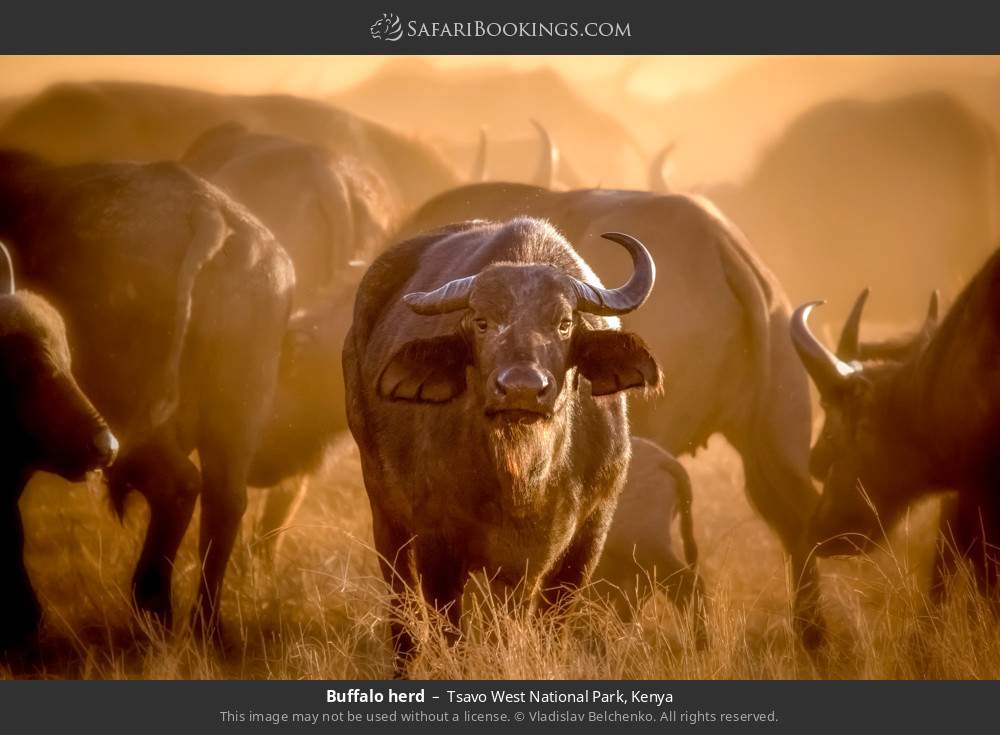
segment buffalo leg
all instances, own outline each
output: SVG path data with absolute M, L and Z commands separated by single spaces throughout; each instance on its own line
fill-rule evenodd
M 0 607 L 0 648 L 22 643 L 34 633 L 41 619 L 41 609 L 31 583 L 23 560 L 24 532 L 18 501 L 20 490 L 13 492 L 4 487 L 0 517 L 0 587 L 4 592 L 4 600 Z
M 730 437 L 743 459 L 747 493 L 752 504 L 778 536 L 789 556 L 793 588 L 793 619 L 795 627 L 805 647 L 813 650 L 823 643 L 824 629 L 819 597 L 819 580 L 817 566 L 806 538 L 806 526 L 818 499 L 807 470 L 808 433 L 803 433 L 806 443 L 800 447 L 802 436 L 783 436 L 782 432 L 768 423 Z
M 657 566 L 657 583 L 664 588 L 669 599 L 681 613 L 693 615 L 693 620 L 695 641 L 698 648 L 704 647 L 707 641 L 705 596 L 702 581 L 696 570 L 679 562 L 676 558 L 672 558 L 676 566 L 672 569 L 666 566 L 665 576 L 661 577 L 660 565 Z
M 1000 609 L 1000 599 L 996 596 L 1000 588 L 1000 505 L 995 494 L 995 486 L 988 492 L 983 494 L 978 516 L 979 524 L 977 528 L 980 540 L 978 559 L 977 574 L 980 591 L 989 597 L 995 608 Z
M 417 589 L 412 545 L 404 532 L 388 520 L 377 508 L 372 507 L 374 541 L 379 557 L 379 564 L 383 577 L 391 590 L 390 631 L 393 648 L 395 673 L 397 677 L 405 676 L 407 667 L 415 652 L 415 642 L 405 622 L 405 595 L 414 593 Z
M 206 633 L 221 639 L 220 616 L 220 605 L 223 580 L 247 505 L 247 459 L 253 450 L 210 443 L 199 450 L 202 461 L 203 484 L 199 551 L 202 564 L 202 573 L 197 606 L 195 610 L 195 623 Z
M 417 539 L 416 554 L 416 563 L 422 594 L 425 601 L 435 609 L 446 614 L 450 627 L 445 632 L 448 641 L 453 644 L 459 638 L 462 609 L 462 594 L 467 577 L 466 569 L 453 553 L 441 541 L 434 539 Z
M 257 528 L 264 558 L 267 562 L 273 562 L 277 557 L 288 526 L 302 504 L 307 493 L 310 479 L 308 475 L 301 475 L 285 480 L 268 490 L 263 511 Z
M 150 517 L 141 554 L 133 575 L 132 584 L 133 599 L 138 610 L 149 614 L 168 628 L 172 621 L 171 591 L 173 566 L 179 546 L 189 525 L 200 486 L 200 473 L 177 445 L 169 431 L 159 436 L 129 449 L 107 474 L 110 495 L 121 512 L 125 495 L 133 488 L 145 497 L 150 510 Z
M 778 499 L 775 467 L 765 468 L 755 459 L 747 460 L 744 454 L 744 464 L 748 494 L 752 502 L 766 522 L 776 531 L 790 558 L 790 567 L 793 590 L 793 624 L 806 648 L 815 649 L 822 644 L 825 630 L 820 607 L 819 575 L 815 559 L 805 537 L 805 531 L 808 515 L 796 513 L 806 504 L 779 504 Z M 805 483 L 811 484 L 807 477 L 797 478 L 790 474 L 785 476 L 785 482 L 790 484 Z
M 194 351 L 198 356 L 191 381 L 199 385 L 201 395 L 195 436 L 202 467 L 201 518 L 199 551 L 202 564 L 201 581 L 194 616 L 203 631 L 221 641 L 220 604 L 223 580 L 247 505 L 247 486 L 250 463 L 259 445 L 263 427 L 274 397 L 282 339 L 289 313 L 270 298 L 258 301 L 250 300 L 254 292 L 244 283 L 233 281 L 212 294 L 222 299 L 222 303 L 205 303 L 205 333 L 195 333 Z M 220 381 L 217 376 L 233 376 L 230 380 Z M 238 295 L 249 297 L 242 302 Z
M 161 466 L 162 476 L 142 489 L 150 509 L 150 518 L 142 551 L 133 576 L 133 596 L 139 610 L 149 613 L 168 628 L 172 622 L 172 610 L 171 593 L 173 568 L 177 553 L 191 520 L 200 485 L 197 469 L 184 457 L 175 457 L 177 464 Z
M 588 582 L 598 563 L 606 535 L 613 516 L 614 505 L 608 510 L 602 509 L 595 512 L 584 522 L 562 557 L 544 577 L 541 584 L 541 593 L 538 610 L 542 612 L 554 610 L 558 613 L 565 612 L 577 591 Z
M 992 500 L 989 492 L 967 492 L 960 492 L 948 528 L 954 543 L 954 551 L 961 557 L 967 558 L 970 562 L 978 589 L 984 596 L 991 597 L 997 593 L 998 585 L 998 569 L 1000 544 L 996 501 Z
M 753 506 L 778 536 L 790 558 L 791 579 L 793 587 L 793 622 L 803 644 L 809 650 L 822 645 L 825 629 L 821 612 L 818 568 L 807 535 L 806 527 L 815 510 L 819 497 L 808 470 L 812 421 L 808 381 L 789 339 L 787 320 L 772 317 L 770 332 L 770 362 L 767 384 L 759 385 L 756 378 L 745 389 L 752 402 L 725 434 L 742 456 L 746 482 L 746 491 Z

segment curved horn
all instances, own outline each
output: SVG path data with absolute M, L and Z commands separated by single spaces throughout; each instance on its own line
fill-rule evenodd
M 815 306 L 824 304 L 824 301 L 812 301 L 798 307 L 791 316 L 790 329 L 793 344 L 807 372 L 822 395 L 830 395 L 852 375 L 859 372 L 861 368 L 855 364 L 848 364 L 829 351 L 810 331 L 807 323 L 809 315 Z
M 7 273 L 7 288 L 0 292 L 4 295 L 14 295 L 15 291 L 15 278 L 12 260 L 6 245 L 2 242 L 0 242 L 0 253 L 2 253 L 4 264 L 5 262 Z
M 631 235 L 615 232 L 601 234 L 603 238 L 617 243 L 625 247 L 633 261 L 633 274 L 623 286 L 615 289 L 608 289 L 597 287 L 574 278 L 572 280 L 577 296 L 576 310 L 603 316 L 613 316 L 620 315 L 633 311 L 641 306 L 650 295 L 655 281 L 656 271 L 654 260 L 643 244 Z
M 657 193 L 669 193 L 670 187 L 666 180 L 664 173 L 664 165 L 676 146 L 676 142 L 671 142 L 660 149 L 651 162 L 648 174 L 648 183 L 650 191 Z
M 939 319 L 940 301 L 940 292 L 936 288 L 931 295 L 927 313 L 921 331 L 925 335 L 931 335 L 937 328 Z
M 405 295 L 402 300 L 411 310 L 420 315 L 434 315 L 448 313 L 467 308 L 469 303 L 469 294 L 477 276 L 469 276 L 453 280 L 430 292 L 414 292 Z
M 870 294 L 870 288 L 866 287 L 858 296 L 846 320 L 841 333 L 836 352 L 837 356 L 845 361 L 858 360 L 861 352 L 859 338 L 861 317 L 867 300 Z
M 555 174 L 558 169 L 560 152 L 553 142 L 546 128 L 536 120 L 532 119 L 531 123 L 536 129 L 540 137 L 541 149 L 539 163 L 534 175 L 532 183 L 537 186 L 551 188 L 555 179 Z
M 480 127 L 477 149 L 470 176 L 470 181 L 476 183 L 485 181 L 487 176 L 486 168 L 487 166 L 487 136 L 485 127 Z

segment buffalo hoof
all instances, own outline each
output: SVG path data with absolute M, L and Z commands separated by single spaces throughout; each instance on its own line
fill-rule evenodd
M 16 630 L 3 629 L 0 633 L 0 658 L 13 658 L 18 661 L 31 656 L 38 648 L 38 630 L 37 626 Z
M 148 620 L 166 630 L 171 630 L 173 621 L 172 606 L 169 591 L 165 594 L 159 585 L 145 583 L 138 579 L 133 585 L 133 601 L 136 614 L 143 620 Z
M 796 633 L 803 646 L 806 650 L 811 652 L 816 651 L 822 648 L 826 639 L 826 632 L 825 625 L 822 619 L 819 615 L 814 615 L 809 617 L 801 617 L 796 619 L 795 624 Z
M 41 609 L 32 592 L 22 595 L 15 594 L 7 601 L 0 605 L 0 650 L 6 651 L 20 649 L 33 648 L 37 641 L 37 633 L 41 620 Z

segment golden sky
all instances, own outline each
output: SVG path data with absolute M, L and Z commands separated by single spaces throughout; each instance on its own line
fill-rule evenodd
M 55 81 L 105 79 L 139 80 L 196 87 L 216 91 L 247 93 L 279 91 L 307 95 L 315 95 L 339 91 L 362 79 L 391 57 L 375 56 L 0 56 L 0 95 L 32 93 Z M 712 84 L 747 62 L 747 57 L 721 56 L 615 57 L 611 56 L 436 56 L 422 57 L 443 68 L 489 65 L 525 69 L 550 66 L 578 83 L 613 76 L 630 64 L 639 65 L 633 91 L 655 96 L 666 96 Z

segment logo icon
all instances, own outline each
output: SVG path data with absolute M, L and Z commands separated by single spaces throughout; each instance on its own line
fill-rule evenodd
M 398 15 L 391 13 L 383 13 L 381 18 L 370 26 L 370 32 L 373 39 L 394 42 L 399 40 L 403 34 L 403 30 L 401 21 Z

